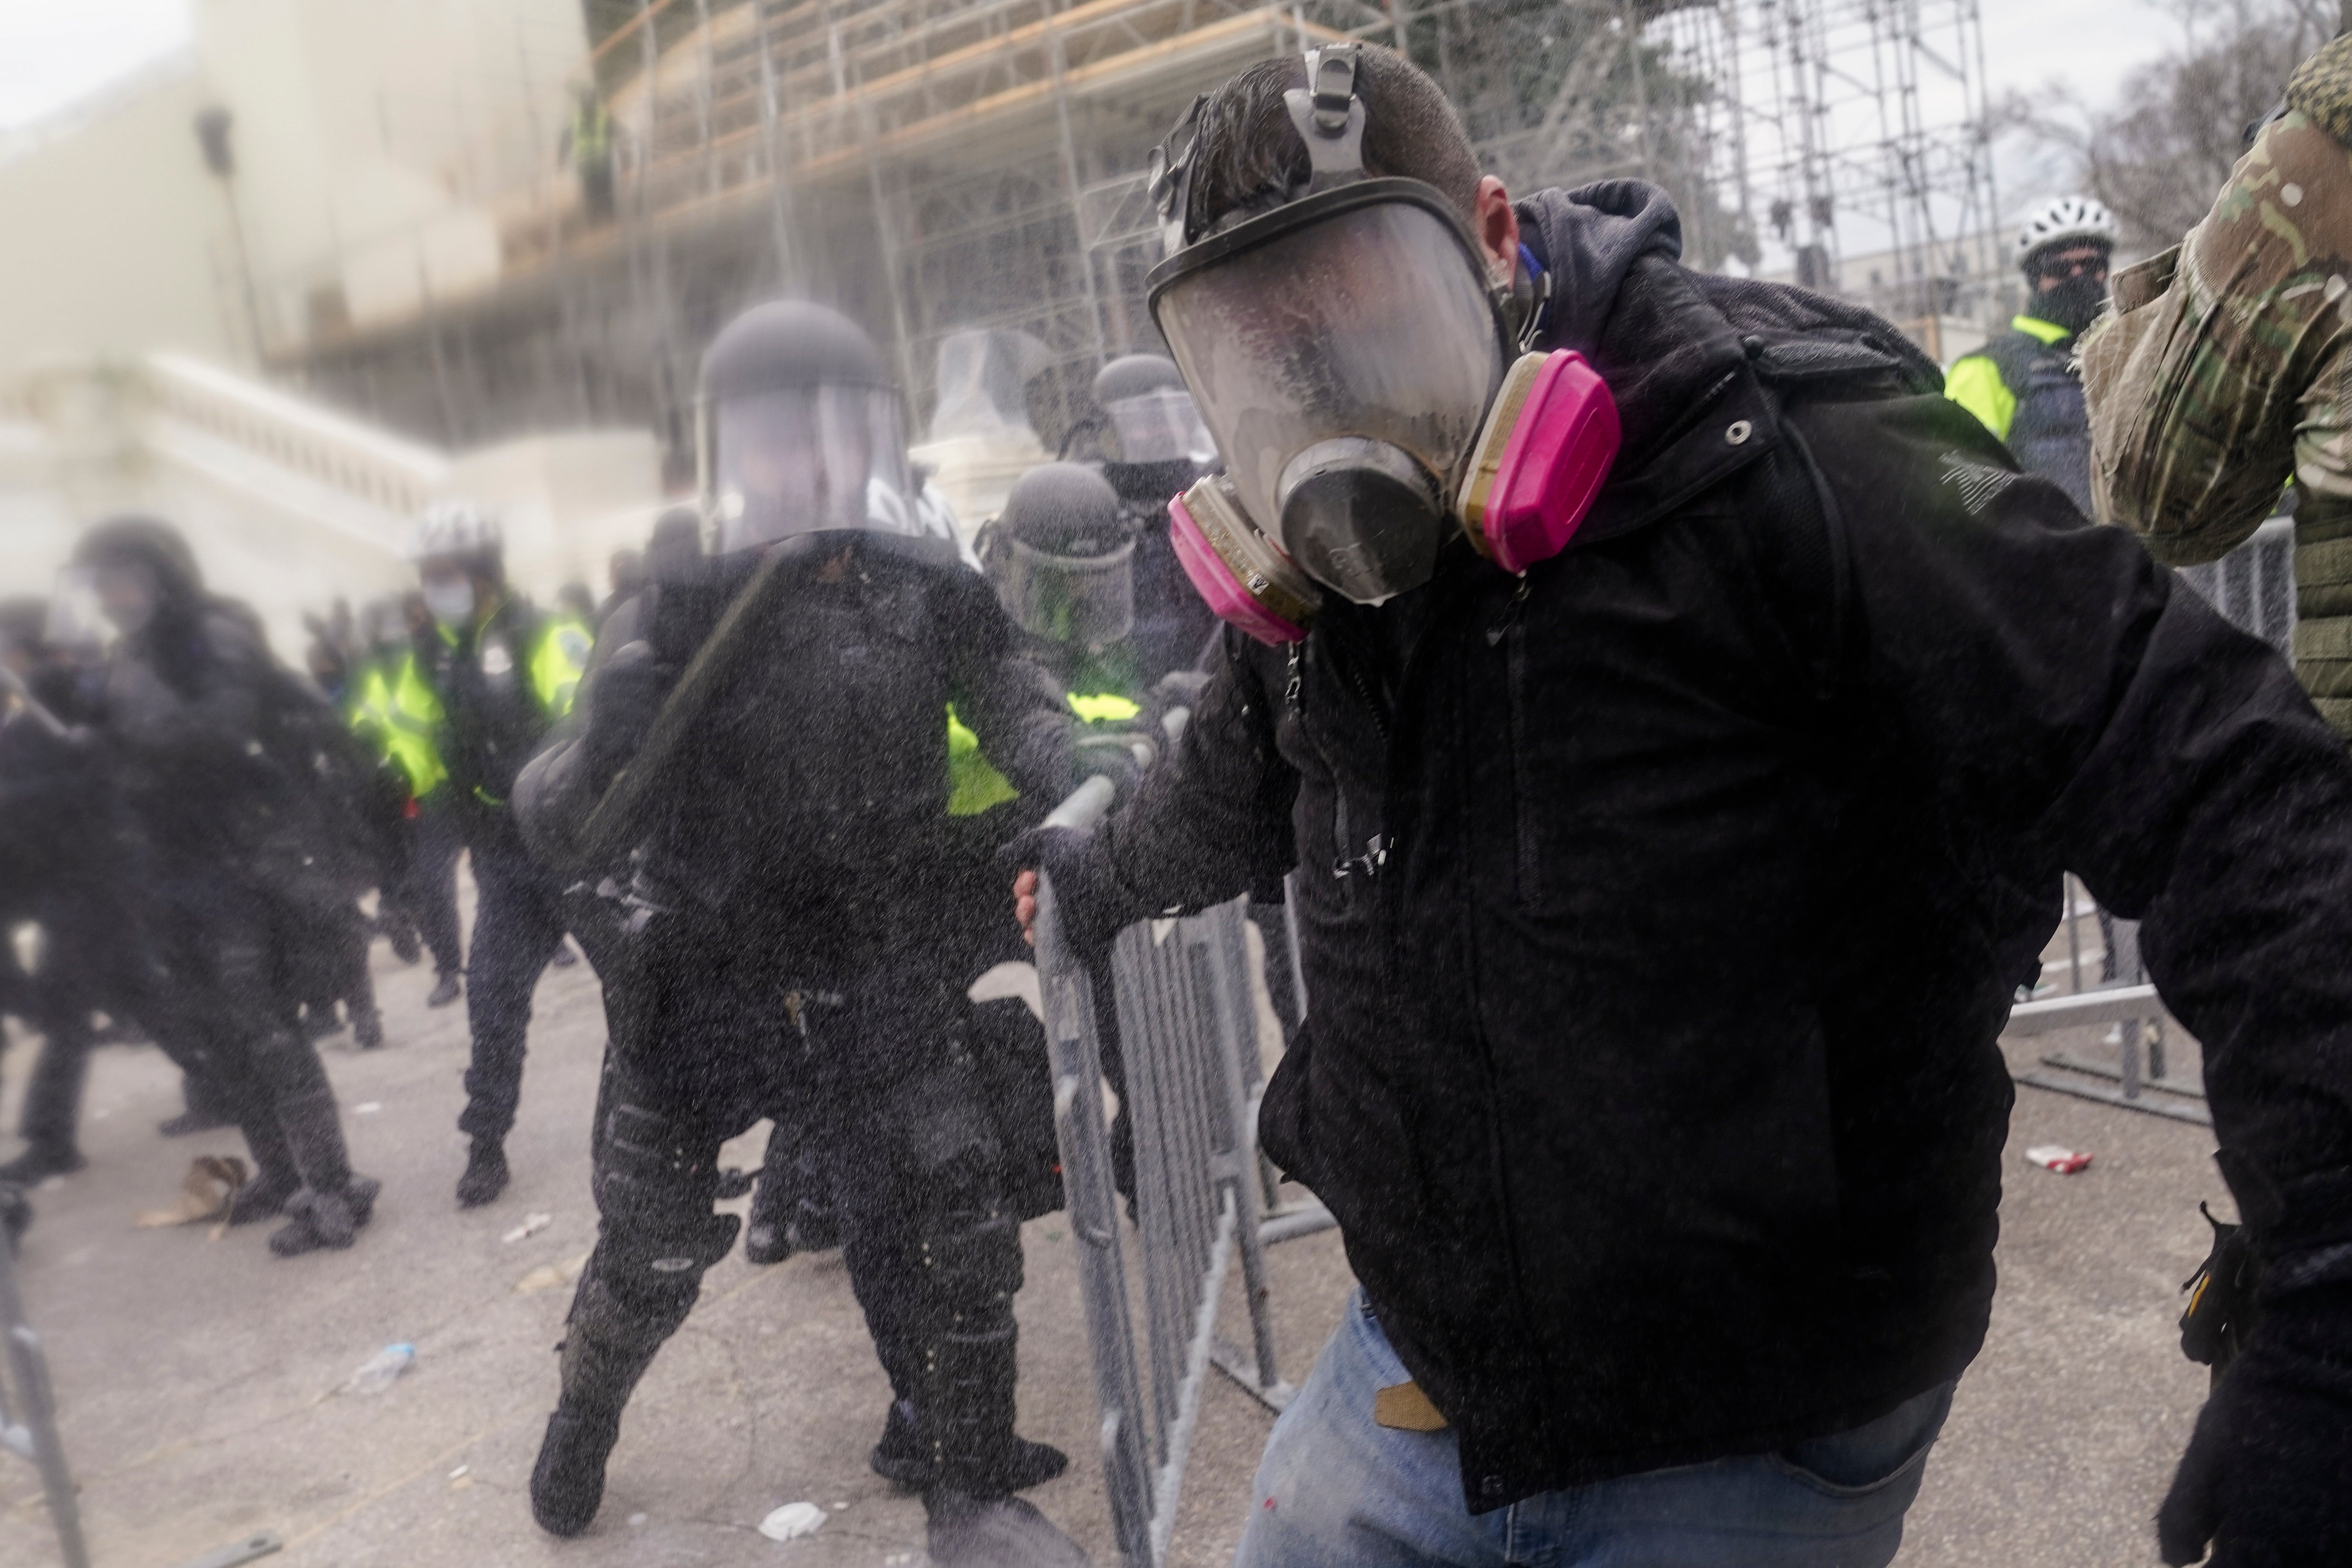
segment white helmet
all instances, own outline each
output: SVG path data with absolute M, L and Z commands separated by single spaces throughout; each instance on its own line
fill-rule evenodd
M 2022 268 L 2041 251 L 2068 243 L 2094 243 L 2112 248 L 2119 237 L 2119 226 L 2110 211 L 2096 199 L 2071 194 L 2053 199 L 2027 216 L 2013 242 L 2013 260 Z
M 503 532 L 497 517 L 470 500 L 456 499 L 436 502 L 426 510 L 412 531 L 406 555 L 413 563 L 436 558 L 496 558 L 503 552 Z

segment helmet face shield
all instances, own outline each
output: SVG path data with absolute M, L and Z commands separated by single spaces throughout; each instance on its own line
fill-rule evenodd
M 863 385 L 824 384 L 751 393 L 722 400 L 710 413 L 709 469 L 719 552 L 728 553 L 814 531 L 870 529 L 891 533 L 913 533 L 901 418 L 897 396 L 887 389 Z
M 1104 555 L 1082 556 L 1041 551 L 1017 539 L 1004 538 L 991 542 L 986 571 L 1009 616 L 1027 633 L 1045 639 L 1095 649 L 1109 647 L 1129 636 L 1134 625 L 1133 542 L 1123 542 Z
M 1213 460 L 1216 446 L 1190 394 L 1180 387 L 1169 387 L 1109 401 L 1104 409 L 1116 435 L 1121 461 L 1130 464 L 1165 463 L 1185 458 L 1202 464 Z
M 1483 258 L 1444 198 L 1416 181 L 1367 180 L 1287 205 L 1188 248 L 1154 271 L 1151 305 L 1251 520 L 1310 573 L 1354 600 L 1371 603 L 1425 580 L 1447 523 L 1441 500 L 1454 489 L 1506 369 L 1503 338 Z M 1363 474 L 1340 473 L 1341 442 L 1366 458 Z M 1356 529 L 1388 542 L 1351 551 L 1344 535 Z M 1426 531 L 1426 547 L 1404 545 L 1399 534 Z

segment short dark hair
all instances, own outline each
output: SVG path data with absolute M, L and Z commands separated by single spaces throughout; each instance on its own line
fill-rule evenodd
M 1310 155 L 1288 112 L 1284 93 L 1308 86 L 1304 58 L 1296 55 L 1257 63 L 1227 80 L 1202 106 L 1187 200 L 1187 234 L 1196 237 L 1211 232 L 1228 214 L 1276 202 L 1311 178 Z M 1480 171 L 1467 135 L 1450 101 L 1433 79 L 1391 49 L 1370 44 L 1361 46 L 1356 91 L 1365 105 L 1364 161 L 1368 174 L 1421 180 L 1441 192 L 1468 222 L 1474 219 Z

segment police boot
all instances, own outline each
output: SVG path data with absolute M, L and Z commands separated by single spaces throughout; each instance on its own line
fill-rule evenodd
M 937 1474 L 929 1449 L 922 1443 L 912 1401 L 895 1400 L 887 1413 L 881 1438 L 871 1453 L 868 1463 L 876 1473 L 909 1490 L 923 1491 L 931 1487 Z M 1067 1469 L 1068 1458 L 1059 1448 L 1013 1436 L 994 1462 L 985 1468 L 981 1479 L 989 1488 L 1009 1493 L 1024 1490 L 1058 1478 Z
M 303 1184 L 299 1170 L 276 1111 L 266 1109 L 243 1120 L 242 1131 L 255 1167 L 253 1174 L 230 1195 L 225 1217 L 229 1226 L 248 1224 L 282 1215 Z
M 796 1169 L 790 1162 L 777 1158 L 773 1149 L 757 1177 L 744 1233 L 744 1255 L 747 1261 L 759 1267 L 782 1263 L 795 1251 L 791 1224 L 800 1201 Z M 772 1145 L 779 1137 L 772 1132 Z
M 501 1139 L 477 1135 L 472 1141 L 467 1165 L 457 1184 L 456 1194 L 460 1208 L 474 1208 L 491 1203 L 505 1190 L 510 1180 L 510 1173 L 504 1155 Z
M 844 1244 L 831 1170 L 825 1164 L 821 1148 L 813 1146 L 803 1150 L 798 1161 L 799 1194 L 792 1222 L 793 1247 L 800 1252 L 815 1253 L 836 1249 Z
M 534 1518 L 543 1530 L 561 1538 L 578 1535 L 592 1523 L 602 1503 L 608 1458 L 616 1442 L 621 1413 L 657 1350 L 676 1326 L 626 1310 L 592 1274 L 582 1283 L 561 1352 L 562 1391 L 533 1468 L 530 1489 Z
M 285 1205 L 290 1222 L 270 1236 L 270 1250 L 279 1257 L 291 1257 L 315 1250 L 348 1248 L 371 1218 L 381 1184 L 352 1172 L 332 1091 L 320 1089 L 281 1104 L 278 1115 L 302 1177 L 302 1187 Z

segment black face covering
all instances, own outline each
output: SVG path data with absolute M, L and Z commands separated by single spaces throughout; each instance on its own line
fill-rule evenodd
M 2078 334 L 2089 327 L 2096 319 L 2107 298 L 2107 284 L 2105 279 L 2079 273 L 2037 293 L 2029 308 L 2032 315 L 2066 329 L 2070 334 Z

